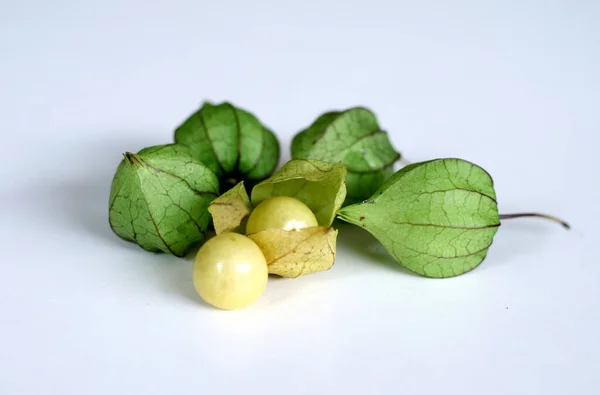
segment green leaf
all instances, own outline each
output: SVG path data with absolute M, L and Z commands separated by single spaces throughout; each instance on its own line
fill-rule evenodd
M 296 159 L 288 162 L 271 177 L 255 186 L 251 194 L 251 199 L 254 206 L 267 199 L 274 196 L 289 196 L 300 200 L 312 210 L 321 226 L 329 227 L 332 223 L 336 212 L 341 207 L 346 195 L 346 189 L 344 181 L 346 170 L 341 164 L 336 164 L 315 160 Z
M 278 141 L 273 132 L 268 129 L 252 114 L 227 102 L 216 104 L 209 102 L 204 102 L 201 108 L 184 121 L 175 131 L 175 142 L 187 146 L 192 150 L 194 157 L 210 168 L 219 178 L 225 190 L 242 180 L 258 182 L 265 179 L 272 174 L 279 160 L 280 150 Z
M 342 208 L 337 215 L 340 219 L 362 227 L 374 235 L 395 258 L 399 262 L 409 270 L 428 277 L 451 277 L 470 271 L 479 265 L 485 257 L 500 224 L 492 178 L 485 170 L 469 162 L 459 159 L 439 159 L 407 166 L 396 173 L 367 201 Z
M 220 196 L 211 202 L 208 209 L 212 216 L 214 228 L 217 235 L 224 232 L 234 232 L 243 233 L 245 228 L 245 223 L 253 208 L 246 190 L 242 181 Z
M 292 158 L 298 158 L 317 159 L 334 163 L 342 163 L 347 169 L 346 181 L 347 185 L 347 191 L 346 204 L 364 200 L 373 194 L 394 172 L 393 165 L 400 157 L 391 144 L 386 132 L 381 129 L 376 117 L 370 110 L 360 107 L 356 107 L 343 111 L 325 113 L 316 119 L 313 124 L 296 135 L 292 142 Z
M 118 168 L 112 183 L 109 206 L 109 222 L 114 232 L 123 239 L 134 242 L 149 251 L 161 251 L 182 257 L 196 243 L 204 239 L 206 230 L 210 222 L 210 215 L 207 209 L 208 205 L 218 194 L 219 186 L 218 179 L 211 170 L 193 158 L 189 149 L 184 146 L 172 144 L 146 148 L 136 154 L 126 153 Z

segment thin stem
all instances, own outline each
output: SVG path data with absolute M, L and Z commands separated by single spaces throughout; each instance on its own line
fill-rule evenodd
M 528 217 L 533 217 L 542 218 L 550 220 L 559 224 L 568 230 L 571 228 L 570 224 L 556 217 L 550 215 L 538 213 L 516 213 L 512 214 L 500 214 L 499 218 L 502 220 L 515 218 Z

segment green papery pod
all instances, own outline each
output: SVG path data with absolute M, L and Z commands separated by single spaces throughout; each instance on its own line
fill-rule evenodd
M 291 150 L 293 158 L 317 159 L 334 163 L 342 163 L 347 169 L 346 179 L 347 189 L 347 195 L 345 205 L 367 199 L 394 173 L 394 164 L 400 157 L 391 144 L 386 132 L 381 129 L 375 115 L 370 110 L 360 107 L 355 107 L 344 111 L 330 112 L 321 115 L 311 126 L 300 132 L 293 138 Z
M 410 270 L 424 276 L 441 278 L 459 275 L 477 267 L 485 258 L 500 224 L 500 220 L 492 178 L 487 172 L 475 164 L 459 159 L 439 159 L 410 165 L 398 171 L 371 197 L 365 202 L 344 207 L 337 213 L 340 219 L 364 228 L 376 237 L 398 262 Z
M 205 238 L 205 233 L 211 218 L 207 208 L 210 202 L 218 196 L 219 184 L 217 177 L 210 169 L 193 157 L 190 149 L 181 145 L 171 144 L 145 148 L 136 154 L 126 153 L 117 170 L 112 183 L 109 206 L 109 220 L 112 230 L 123 239 L 134 242 L 149 251 L 161 251 L 178 256 L 184 256 L 193 245 Z
M 209 102 L 204 102 L 201 108 L 193 114 L 178 127 L 175 132 L 175 142 L 189 147 L 192 151 L 195 158 L 205 164 L 219 177 L 224 192 L 240 181 L 245 181 L 251 185 L 267 178 L 272 174 L 278 163 L 280 152 L 279 142 L 273 133 L 268 129 L 252 114 L 227 102 L 216 104 Z

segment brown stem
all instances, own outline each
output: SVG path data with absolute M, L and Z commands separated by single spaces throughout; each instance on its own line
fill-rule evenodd
M 545 214 L 537 213 L 515 213 L 513 214 L 500 214 L 499 217 L 502 220 L 515 218 L 528 217 L 534 217 L 547 219 L 557 223 L 564 227 L 564 228 L 568 230 L 572 227 L 566 222 L 556 217 Z

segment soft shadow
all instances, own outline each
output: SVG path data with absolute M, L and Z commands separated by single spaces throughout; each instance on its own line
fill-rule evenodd
M 64 225 L 79 232 L 84 232 L 106 241 L 123 245 L 133 245 L 122 240 L 111 230 L 108 219 L 108 206 L 111 180 L 110 176 L 104 178 L 97 175 L 91 178 L 67 181 L 61 183 L 48 185 L 44 188 L 44 199 L 46 207 L 55 218 L 55 223 Z
M 344 250 L 350 251 L 357 256 L 363 257 L 367 262 L 376 264 L 385 267 L 386 269 L 414 276 L 419 276 L 398 263 L 385 249 L 381 243 L 373 236 L 365 230 L 351 224 L 336 219 L 333 226 L 339 230 L 337 241 L 338 250 L 341 246 Z
M 168 293 L 208 307 L 197 294 L 194 288 L 191 274 L 193 259 L 200 245 L 196 246 L 183 258 L 178 258 L 162 253 L 152 253 L 144 250 L 136 244 L 121 239 L 111 230 L 108 219 L 109 198 L 112 179 L 125 151 L 137 152 L 144 147 L 159 144 L 155 141 L 133 141 L 125 137 L 121 139 L 108 141 L 104 139 L 96 143 L 88 141 L 89 146 L 73 147 L 73 154 L 67 159 L 77 168 L 72 173 L 76 175 L 71 179 L 52 180 L 37 183 L 34 189 L 23 191 L 21 198 L 30 202 L 29 206 L 39 218 L 50 223 L 55 227 L 60 227 L 79 234 L 84 234 L 98 239 L 99 244 L 122 248 L 126 254 L 136 253 L 136 257 L 147 256 L 148 262 L 144 258 L 142 263 L 154 265 L 159 279 L 156 286 Z M 166 135 L 165 139 L 167 143 L 170 137 Z M 135 258 L 129 262 L 135 264 Z
M 134 139 L 123 133 L 119 133 L 123 138 L 102 138 L 97 141 L 85 141 L 85 145 L 73 145 L 66 156 L 60 159 L 59 168 L 69 167 L 68 174 L 73 174 L 72 178 L 49 179 L 47 183 L 38 182 L 33 191 L 27 191 L 27 196 L 33 203 L 33 209 L 39 209 L 42 216 L 50 220 L 56 225 L 67 226 L 78 231 L 88 233 L 96 237 L 124 245 L 129 244 L 119 239 L 110 228 L 108 220 L 108 209 L 111 183 L 117 168 L 123 157 L 123 153 L 127 151 L 136 152 L 145 147 L 158 144 L 151 139 Z M 108 135 L 117 135 L 116 132 Z M 165 136 L 168 143 L 169 137 Z
M 482 265 L 499 265 L 506 264 L 515 258 L 533 254 L 542 249 L 550 233 L 554 231 L 561 232 L 565 231 L 558 226 L 542 220 L 530 219 L 511 219 L 513 220 L 503 221 L 495 236 L 487 256 Z
M 542 249 L 550 233 L 555 231 L 564 232 L 559 226 L 542 220 L 512 220 L 503 222 L 496 235 L 486 258 L 477 270 L 487 267 L 508 264 L 513 258 L 534 254 Z M 401 266 L 370 233 L 358 227 L 336 219 L 334 226 L 340 230 L 337 242 L 339 246 L 374 263 L 384 266 L 388 269 L 416 276 L 418 275 Z
M 192 278 L 192 264 L 193 260 L 187 259 L 178 259 L 173 257 L 169 262 L 160 262 L 156 265 L 158 277 L 160 278 L 159 286 L 168 294 L 178 299 L 184 299 L 186 302 L 205 307 L 211 307 L 200 298 L 195 289 Z

